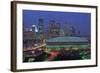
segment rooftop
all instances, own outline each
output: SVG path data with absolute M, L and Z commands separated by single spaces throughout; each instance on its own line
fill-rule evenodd
M 83 37 L 79 37 L 71 36 L 66 36 L 64 37 L 58 37 L 49 39 L 45 42 L 51 42 L 49 43 L 54 42 L 60 43 L 61 41 L 62 43 L 65 42 L 88 42 L 87 38 Z

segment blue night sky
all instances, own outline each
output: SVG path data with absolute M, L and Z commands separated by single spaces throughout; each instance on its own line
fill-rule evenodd
M 74 12 L 62 12 L 48 11 L 42 11 L 28 10 L 23 10 L 23 21 L 24 27 L 31 27 L 33 25 L 37 25 L 38 23 L 39 16 L 40 18 L 41 16 L 44 20 L 44 25 L 48 26 L 50 20 L 54 20 L 62 25 L 62 26 L 66 24 L 64 23 L 66 23 L 75 27 L 76 30 L 80 31 L 80 34 L 83 35 L 90 35 L 91 21 L 91 14 L 89 13 L 82 13 L 76 12 L 78 13 Z

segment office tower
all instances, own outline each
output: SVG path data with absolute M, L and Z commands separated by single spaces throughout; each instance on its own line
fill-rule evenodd
M 51 20 L 49 24 L 48 31 L 48 36 L 49 38 L 58 37 L 60 34 L 60 24 L 55 22 L 54 20 Z
M 44 31 L 44 20 L 41 16 L 38 20 L 38 29 L 37 27 L 38 31 L 38 36 L 41 44 L 42 43 L 43 43 L 44 38 L 45 40 Z

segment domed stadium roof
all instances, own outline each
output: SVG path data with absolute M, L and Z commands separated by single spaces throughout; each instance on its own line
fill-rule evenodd
M 88 48 L 89 46 L 89 44 L 87 38 L 83 37 L 69 36 L 65 36 L 67 37 L 59 37 L 48 39 L 46 42 L 46 47 L 49 48 L 71 48 L 69 47 L 78 48 Z
M 59 42 L 57 43 L 61 42 L 63 43 L 64 42 L 88 42 L 87 38 L 83 37 L 79 37 L 71 36 L 67 36 L 65 37 L 58 37 L 49 39 L 45 42 L 51 42 L 49 43 L 54 42 Z

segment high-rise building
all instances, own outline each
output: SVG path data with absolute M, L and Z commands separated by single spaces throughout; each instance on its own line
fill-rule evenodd
M 71 36 L 75 35 L 76 31 L 76 29 L 72 26 L 67 24 L 66 23 L 64 27 L 63 25 L 63 31 L 64 29 L 65 36 Z
M 38 21 L 38 33 L 41 34 L 39 35 L 44 34 L 44 22 L 43 18 L 39 18 Z
M 61 37 L 65 36 L 65 32 L 64 32 L 63 28 L 60 28 L 60 37 Z
M 43 43 L 44 38 L 45 40 L 44 29 L 44 19 L 43 18 L 39 18 L 38 21 L 38 29 L 37 27 L 38 31 L 38 36 L 41 44 L 42 43 Z
M 48 38 L 58 37 L 60 34 L 60 24 L 55 22 L 53 19 L 52 21 L 50 21 L 48 29 Z
M 32 32 L 34 32 L 35 34 L 36 25 L 32 25 Z

